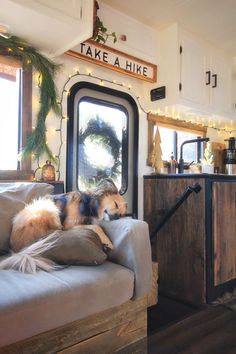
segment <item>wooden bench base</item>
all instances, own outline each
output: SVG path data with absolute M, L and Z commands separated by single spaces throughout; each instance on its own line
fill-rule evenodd
M 0 349 L 0 354 L 29 354 L 33 353 L 42 354 L 50 354 L 54 353 L 67 354 L 77 353 L 88 354 L 94 353 L 99 354 L 114 353 L 119 351 L 133 343 L 140 342 L 140 353 L 145 354 L 146 350 L 145 339 L 147 336 L 147 307 L 154 304 L 157 300 L 157 266 L 154 262 L 153 267 L 153 285 L 150 294 L 144 298 L 133 301 L 129 301 L 119 306 L 115 307 L 55 329 L 5 347 Z M 139 353 L 138 348 L 134 353 Z

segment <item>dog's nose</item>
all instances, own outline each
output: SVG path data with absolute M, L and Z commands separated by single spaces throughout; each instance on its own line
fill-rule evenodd
M 114 220 L 116 220 L 120 218 L 119 214 L 114 214 L 113 217 Z

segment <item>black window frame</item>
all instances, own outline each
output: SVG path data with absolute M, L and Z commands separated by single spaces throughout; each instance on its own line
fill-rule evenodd
M 112 95 L 115 97 L 122 98 L 128 101 L 132 108 L 134 117 L 134 123 L 133 146 L 133 179 L 132 184 L 133 188 L 133 211 L 134 215 L 137 215 L 138 207 L 138 147 L 139 125 L 139 112 L 138 107 L 135 101 L 131 95 L 125 92 L 117 90 L 85 81 L 81 81 L 74 84 L 70 89 L 70 93 L 67 98 L 67 143 L 66 166 L 66 192 L 72 191 L 73 175 L 73 147 L 74 125 L 73 123 L 75 106 L 74 103 L 76 95 L 81 89 L 89 89 Z

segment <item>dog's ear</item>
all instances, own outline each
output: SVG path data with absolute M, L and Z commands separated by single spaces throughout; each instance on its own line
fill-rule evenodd
M 108 178 L 101 181 L 100 181 L 95 189 L 95 194 L 96 192 L 101 193 L 105 193 L 118 194 L 119 192 L 115 184 L 112 179 Z

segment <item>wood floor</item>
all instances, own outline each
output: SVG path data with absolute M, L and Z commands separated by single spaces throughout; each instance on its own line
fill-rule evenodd
M 148 339 L 148 354 L 236 354 L 236 312 L 222 306 L 213 307 L 209 306 L 196 312 L 188 317 L 181 320 L 167 327 L 161 328 L 151 333 Z

